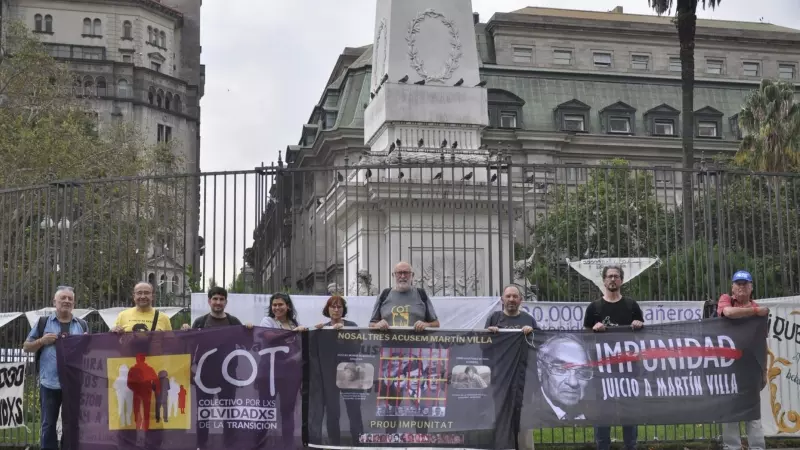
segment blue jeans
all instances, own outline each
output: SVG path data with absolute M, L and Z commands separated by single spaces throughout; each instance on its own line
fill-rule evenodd
M 50 389 L 40 385 L 40 397 L 41 427 L 40 440 L 41 450 L 59 450 L 59 445 L 57 431 L 57 423 L 62 403 L 62 390 L 58 390 Z
M 595 434 L 595 438 L 597 446 L 597 450 L 609 450 L 611 446 L 611 432 L 610 427 L 594 427 Z M 634 425 L 632 426 L 622 426 L 624 447 L 627 450 L 635 450 L 638 436 L 638 427 Z

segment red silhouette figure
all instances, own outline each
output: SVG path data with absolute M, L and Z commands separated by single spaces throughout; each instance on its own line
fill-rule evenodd
M 185 414 L 186 400 L 187 392 L 184 386 L 180 384 L 180 387 L 178 397 L 178 403 L 179 409 L 181 414 Z
M 154 390 L 157 397 L 159 395 L 161 387 L 155 370 L 145 362 L 146 355 L 140 353 L 136 355 L 136 362 L 129 371 L 127 383 L 128 387 L 133 393 L 133 400 L 134 416 L 136 424 L 136 428 L 147 431 L 150 423 L 151 402 Z

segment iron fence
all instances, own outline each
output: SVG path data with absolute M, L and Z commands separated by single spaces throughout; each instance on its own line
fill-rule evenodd
M 416 281 L 432 295 L 477 296 L 498 294 L 505 283 L 517 282 L 530 298 L 549 301 L 586 301 L 601 295 L 593 283 L 570 268 L 566 261 L 608 257 L 657 258 L 657 263 L 623 286 L 626 294 L 638 300 L 713 300 L 729 289 L 731 273 L 743 267 L 754 275 L 756 296 L 763 298 L 800 292 L 799 177 L 789 174 L 760 174 L 722 170 L 685 170 L 657 167 L 630 167 L 618 161 L 609 166 L 520 164 L 507 159 L 471 164 L 440 159 L 423 163 L 395 164 L 349 164 L 316 169 L 298 169 L 275 165 L 249 171 L 64 182 L 0 191 L 1 313 L 30 312 L 51 306 L 54 287 L 65 284 L 75 287 L 77 307 L 99 309 L 131 305 L 132 286 L 143 279 L 156 286 L 158 306 L 189 306 L 191 292 L 203 292 L 213 283 L 234 292 L 267 292 L 373 294 L 389 284 L 393 264 L 403 259 L 413 264 Z M 648 441 L 715 439 L 719 434 L 718 426 L 688 424 L 681 426 L 642 426 L 639 437 Z M 27 428 L 0 431 L 0 444 L 38 446 L 38 395 L 35 383 L 27 383 Z M 535 430 L 536 443 L 573 444 L 592 441 L 591 429 L 571 428 Z M 19 348 L 32 326 L 23 314 L 0 329 L 7 347 Z M 690 209 L 681 204 L 683 177 L 691 177 L 694 196 Z M 95 314 L 88 318 L 95 332 L 108 330 Z M 21 357 L 7 348 L 0 353 L 0 360 Z M 174 326 L 189 319 L 179 315 Z

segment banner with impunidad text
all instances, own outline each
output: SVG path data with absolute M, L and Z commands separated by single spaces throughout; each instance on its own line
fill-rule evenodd
M 761 422 L 766 436 L 800 436 L 800 296 L 772 299 L 758 300 L 758 304 L 770 308 L 769 325 L 767 370 L 768 388 L 762 392 L 761 413 Z
M 638 330 L 627 327 L 613 327 L 604 332 L 580 331 L 545 331 L 534 333 L 532 348 L 529 353 L 521 418 L 523 428 L 606 425 L 704 423 L 722 423 L 752 420 L 760 418 L 760 395 L 765 385 L 764 373 L 767 352 L 765 338 L 768 324 L 766 316 L 733 320 L 721 318 L 646 326 Z

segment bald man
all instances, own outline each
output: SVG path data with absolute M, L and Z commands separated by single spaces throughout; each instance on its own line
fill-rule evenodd
M 373 328 L 386 330 L 391 327 L 413 327 L 418 331 L 422 331 L 429 327 L 438 328 L 440 324 L 434 308 L 428 297 L 427 293 L 422 289 L 413 287 L 414 272 L 412 266 L 406 262 L 400 262 L 394 267 L 395 286 L 382 292 L 375 304 L 369 326 Z
M 135 306 L 119 313 L 112 331 L 117 333 L 143 331 L 166 331 L 172 329 L 169 319 L 165 314 L 160 314 L 158 310 L 153 307 L 154 290 L 151 284 L 144 282 L 140 282 L 134 288 L 133 294 Z

